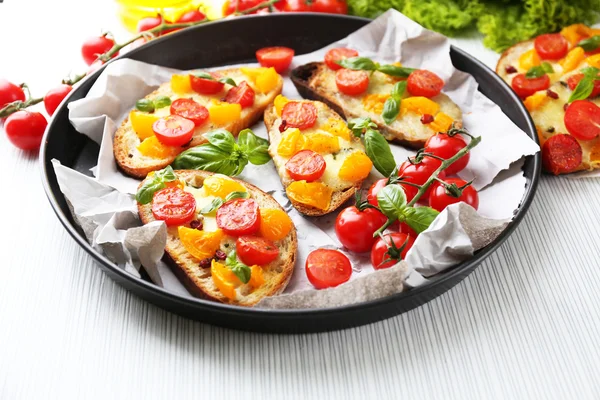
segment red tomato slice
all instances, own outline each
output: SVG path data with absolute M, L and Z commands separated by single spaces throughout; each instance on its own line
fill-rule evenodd
M 294 155 L 285 165 L 286 170 L 292 179 L 297 180 L 306 180 L 307 182 L 311 182 L 317 180 L 323 175 L 326 168 L 326 163 L 323 157 L 319 154 L 311 150 L 302 150 Z
M 555 175 L 573 172 L 579 167 L 582 161 L 582 149 L 580 144 L 573 136 L 566 134 L 558 134 L 552 136 L 545 141 L 542 147 L 542 162 L 545 170 Z
M 194 122 L 190 120 L 177 115 L 171 115 L 157 120 L 153 125 L 153 130 L 158 140 L 162 143 L 169 146 L 182 146 L 190 142 L 193 135 L 195 126 Z
M 416 70 L 409 74 L 407 81 L 407 89 L 410 94 L 414 96 L 421 96 L 429 98 L 439 95 L 444 85 L 444 81 L 437 75 L 431 71 L 423 70 Z
M 217 210 L 216 217 L 217 226 L 227 234 L 233 236 L 251 235 L 257 232 L 260 226 L 260 212 L 258 204 L 254 199 L 234 199 L 225 203 Z
M 472 206 L 476 210 L 478 209 L 479 201 L 477 190 L 470 186 L 464 188 L 460 197 L 455 197 L 447 194 L 444 186 L 438 182 L 434 182 L 431 188 L 431 193 L 429 197 L 429 206 L 441 212 L 448 206 L 462 201 Z M 458 178 L 446 178 L 444 181 L 449 184 L 453 183 L 460 187 L 464 186 L 467 182 Z
M 238 256 L 242 262 L 250 266 L 253 265 L 265 265 L 277 259 L 279 251 L 275 243 L 265 238 L 253 236 L 240 236 L 236 242 L 236 251 Z
M 400 255 L 400 256 L 403 261 L 414 242 L 414 238 L 404 233 L 392 233 L 383 236 L 383 239 L 379 238 L 372 247 L 371 254 L 371 261 L 373 268 L 377 270 L 380 269 L 390 268 L 400 261 L 399 259 L 390 259 L 388 252 L 391 246 L 392 240 L 397 249 L 400 249 L 406 242 L 406 245 Z
M 330 69 L 334 70 L 338 70 L 342 68 L 337 62 L 344 59 L 349 58 L 356 57 L 360 54 L 355 50 L 347 48 L 334 48 L 329 50 L 326 52 L 324 60 L 326 64 Z
M 315 288 L 322 289 L 337 286 L 349 280 L 352 273 L 352 267 L 349 259 L 342 253 L 336 250 L 326 249 L 317 249 L 309 254 L 306 261 L 305 268 L 308 279 Z
M 176 100 L 171 104 L 170 111 L 171 115 L 177 115 L 184 118 L 188 119 L 194 122 L 195 126 L 199 126 L 203 124 L 209 117 L 209 113 L 207 109 L 192 99 L 181 98 Z
M 256 56 L 261 66 L 266 67 L 272 67 L 277 71 L 275 72 L 281 73 L 288 69 L 291 63 L 295 53 L 293 49 L 286 47 L 280 47 L 269 47 L 260 49 L 256 52 Z
M 336 71 L 336 87 L 343 93 L 349 95 L 358 95 L 364 93 L 368 89 L 369 81 L 369 76 L 367 72 L 359 70 L 340 69 Z
M 236 103 L 240 104 L 244 108 L 250 107 L 254 104 L 255 96 L 255 91 L 244 81 L 237 86 L 230 89 L 225 97 L 225 101 L 229 103 Z
M 221 77 L 217 74 L 209 72 L 209 73 L 214 79 L 214 80 L 203 78 L 201 78 L 191 74 L 189 76 L 192 89 L 198 93 L 203 94 L 214 94 L 218 93 L 224 89 L 224 83 L 217 81 Z
M 441 133 L 430 137 L 425 144 L 425 152 L 447 159 L 451 158 L 455 155 L 467 145 L 466 141 L 459 135 L 449 136 L 446 134 Z M 468 164 L 470 157 L 470 153 L 466 153 L 466 154 L 454 162 L 444 171 L 446 175 L 453 175 L 463 170 Z
M 196 202 L 194 196 L 178 187 L 169 187 L 154 193 L 151 207 L 153 215 L 156 219 L 165 221 L 167 226 L 173 226 L 182 225 L 194 218 L 196 209 Z
M 518 74 L 513 78 L 511 86 L 518 96 L 524 99 L 538 91 L 548 89 L 550 85 L 550 79 L 546 74 L 538 78 L 526 78 L 525 74 Z
M 566 127 L 570 134 L 576 138 L 582 140 L 590 140 L 595 138 L 600 135 L 600 107 L 589 101 L 585 100 L 576 100 L 569 105 L 565 112 L 564 121 Z
M 534 45 L 535 49 L 541 59 L 550 60 L 557 60 L 562 58 L 567 55 L 569 44 L 567 39 L 557 32 L 553 34 L 544 34 L 535 38 Z
M 575 90 L 575 89 L 581 80 L 585 76 L 582 74 L 575 74 L 568 78 L 567 83 L 569 87 L 571 90 Z M 600 95 L 600 80 L 594 80 L 593 84 L 593 88 L 592 92 L 589 97 L 592 98 L 597 96 Z
M 305 102 L 298 102 L 292 101 L 285 104 L 285 105 L 282 111 L 282 120 L 285 121 L 286 127 L 294 127 L 302 130 L 312 127 L 315 123 L 317 119 L 317 110 L 313 103 Z

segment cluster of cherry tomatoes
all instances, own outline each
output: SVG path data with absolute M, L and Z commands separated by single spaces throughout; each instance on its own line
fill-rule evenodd
M 340 14 L 347 14 L 348 8 L 345 0 L 278 0 L 273 5 L 274 11 L 281 12 L 314 12 Z M 223 15 L 233 15 L 236 11 L 240 12 L 254 8 L 265 2 L 265 0 L 228 0 L 224 3 L 223 10 Z M 260 14 L 269 13 L 273 11 L 268 8 L 264 8 L 254 13 Z

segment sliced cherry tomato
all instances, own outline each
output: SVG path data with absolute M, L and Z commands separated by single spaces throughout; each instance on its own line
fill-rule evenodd
M 392 233 L 383 236 L 376 241 L 371 250 L 371 262 L 374 269 L 378 270 L 392 267 L 401 260 L 405 259 L 406 255 L 414 243 L 414 238 L 404 233 Z M 400 252 L 395 251 L 400 249 L 404 246 L 403 250 Z M 394 244 L 395 248 L 391 245 Z
M 194 122 L 195 126 L 199 126 L 203 124 L 209 117 L 209 113 L 207 109 L 192 99 L 181 98 L 173 101 L 170 107 L 170 113 L 185 118 Z
M 551 33 L 549 34 L 543 34 L 535 38 L 534 45 L 535 49 L 541 59 L 552 60 L 557 60 L 563 58 L 568 53 L 569 43 L 565 37 L 558 33 Z
M 432 72 L 427 70 L 416 70 L 409 74 L 407 81 L 407 89 L 410 94 L 414 96 L 421 96 L 429 98 L 439 95 L 444 85 L 444 81 L 439 76 Z
M 234 199 L 227 202 L 218 208 L 216 215 L 217 226 L 227 234 L 233 236 L 253 235 L 259 230 L 260 224 L 260 212 L 258 204 L 254 199 Z
M 229 103 L 236 103 L 240 104 L 244 108 L 250 107 L 254 104 L 255 96 L 255 91 L 244 81 L 236 86 L 231 88 L 228 92 L 224 100 Z
M 97 60 L 99 56 L 107 52 L 114 46 L 115 42 L 113 39 L 106 36 L 102 36 L 98 37 L 91 37 L 85 40 L 82 46 L 81 51 L 82 56 L 87 65 L 91 65 L 95 61 Z M 117 52 L 114 56 L 118 55 Z
M 552 136 L 543 143 L 542 150 L 542 162 L 545 170 L 555 175 L 573 172 L 579 167 L 582 161 L 582 149 L 580 144 L 573 136 L 566 134 L 558 134 Z
M 178 187 L 169 187 L 158 191 L 154 194 L 151 207 L 153 215 L 156 219 L 165 221 L 167 226 L 173 226 L 182 225 L 194 218 L 196 209 L 196 201 L 193 195 L 185 191 Z
M 421 162 L 417 164 L 413 164 L 409 161 L 406 161 L 399 166 L 398 176 L 405 179 L 405 181 L 420 185 L 423 185 L 441 164 L 440 160 L 431 157 L 425 156 Z M 414 192 L 409 189 L 410 188 L 417 189 L 413 186 L 401 184 L 405 188 L 405 192 L 407 195 L 407 202 L 411 201 L 418 191 Z M 420 201 L 426 201 L 431 191 L 431 185 L 429 188 L 421 198 Z M 437 178 L 444 179 L 446 175 L 445 171 L 441 171 Z
M 306 129 L 311 127 L 316 123 L 317 117 L 317 110 L 314 104 L 306 102 L 289 101 L 291 102 L 286 103 L 282 111 L 282 119 L 288 128 L 293 127 L 300 129 Z
M 214 94 L 218 93 L 223 90 L 224 86 L 223 82 L 217 80 L 221 78 L 217 73 L 208 72 L 214 78 L 212 79 L 201 78 L 194 75 L 190 75 L 190 81 L 192 89 L 198 93 L 203 94 Z
M 6 106 L 6 105 L 15 101 L 25 101 L 26 97 L 24 92 L 22 88 L 10 82 L 5 79 L 0 79 L 0 109 Z
M 350 206 L 341 211 L 336 219 L 335 226 L 335 231 L 337 236 L 340 241 L 348 250 L 360 253 L 369 251 L 376 240 L 372 235 L 387 221 L 387 217 L 378 210 L 371 208 L 366 208 L 361 211 L 355 206 Z
M 298 181 L 303 180 L 310 182 L 317 180 L 324 174 L 326 167 L 326 163 L 324 159 L 320 154 L 310 150 L 302 150 L 289 159 L 285 165 L 286 170 L 292 179 Z
M 198 10 L 194 10 L 184 13 L 177 21 L 177 23 L 187 23 L 201 21 L 205 19 L 206 18 L 205 14 L 204 14 Z
M 62 101 L 72 90 L 72 86 L 64 84 L 61 85 L 47 92 L 44 98 L 44 105 L 47 112 L 51 117 L 58 106 Z
M 439 133 L 429 138 L 425 145 L 425 151 L 445 159 L 449 159 L 455 155 L 467 145 L 466 141 L 459 135 L 449 136 L 443 133 Z M 453 175 L 463 170 L 467 166 L 471 154 L 467 153 L 453 163 L 446 169 L 444 171 L 446 175 Z
M 279 47 L 268 47 L 260 49 L 256 52 L 256 56 L 261 66 L 266 67 L 272 67 L 277 71 L 275 72 L 281 73 L 288 69 L 291 63 L 295 53 L 293 49 L 286 47 L 277 46 Z
M 519 97 L 524 98 L 528 97 L 538 91 L 548 89 L 550 85 L 550 80 L 547 74 L 537 78 L 528 78 L 523 74 L 517 74 L 513 79 L 511 85 L 513 89 Z
M 600 133 L 600 107 L 589 101 L 585 100 L 576 100 L 569 105 L 565 111 L 564 122 L 567 129 L 571 135 L 580 140 L 590 140 L 596 138 Z
M 334 70 L 338 70 L 343 67 L 336 63 L 341 60 L 354 57 L 358 57 L 359 53 L 355 50 L 348 48 L 335 48 L 328 50 L 325 56 L 324 60 L 326 64 L 330 69 Z
M 352 274 L 352 267 L 349 259 L 342 253 L 336 250 L 328 249 L 317 249 L 309 254 L 306 261 L 305 268 L 308 279 L 315 288 L 322 289 L 337 286 L 349 280 Z
M 237 238 L 236 245 L 236 251 L 238 256 L 242 262 L 249 266 L 256 265 L 265 265 L 277 259 L 279 254 L 279 250 L 275 244 L 275 243 L 267 239 L 255 236 L 242 236 Z
M 378 207 L 377 193 L 387 185 L 388 178 L 382 178 L 373 183 L 369 189 L 367 199 L 369 203 L 377 207 Z M 405 193 L 407 200 L 408 201 L 412 200 L 419 190 L 416 187 L 404 184 L 406 185 L 401 185 Z
M 431 189 L 431 193 L 429 197 L 429 205 L 440 212 L 448 206 L 448 205 L 460 202 L 464 202 L 470 205 L 475 209 L 478 210 L 479 200 L 477 190 L 470 185 L 463 189 L 462 193 L 459 197 L 455 197 L 452 195 L 447 193 L 447 189 L 439 182 L 434 182 Z M 458 187 L 464 186 L 467 182 L 458 178 L 448 178 L 444 180 L 447 184 L 454 184 Z
M 337 88 L 343 93 L 352 96 L 362 94 L 368 89 L 369 81 L 369 76 L 366 71 L 345 69 L 337 69 L 335 79 Z
M 22 110 L 9 115 L 6 120 L 4 126 L 5 131 L 9 140 L 17 147 L 24 150 L 34 150 L 39 148 L 47 123 L 46 118 L 38 112 L 33 112 Z
M 583 74 L 576 74 L 571 76 L 570 76 L 567 81 L 568 86 L 571 90 L 575 90 L 575 89 L 584 76 Z M 600 95 L 600 80 L 594 80 L 593 83 L 593 88 L 592 92 L 589 97 L 590 98 L 596 97 L 596 96 Z
M 158 140 L 163 144 L 170 146 L 182 146 L 190 142 L 194 132 L 195 125 L 193 121 L 176 115 L 171 115 L 157 120 L 153 125 L 153 130 Z

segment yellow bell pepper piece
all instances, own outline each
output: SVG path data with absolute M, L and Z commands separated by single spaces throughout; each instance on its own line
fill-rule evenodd
M 255 82 L 257 77 L 265 72 L 268 68 L 264 67 L 241 67 L 240 70 L 243 74 L 247 76 L 252 82 Z
M 586 62 L 591 66 L 600 69 L 600 54 L 597 54 L 586 58 Z
M 265 281 L 262 268 L 261 267 L 257 265 L 253 265 L 251 268 L 251 277 L 248 283 L 251 286 L 255 289 L 261 286 L 265 283 Z
M 436 132 L 440 132 L 445 133 L 449 130 L 452 125 L 454 121 L 450 116 L 442 112 L 440 112 L 434 116 L 434 121 L 429 124 L 430 128 Z
M 226 266 L 212 259 L 211 268 L 211 274 L 213 281 L 221 293 L 227 298 L 231 300 L 236 300 L 236 293 L 235 288 L 240 282 L 236 275 Z
M 274 105 L 276 112 L 278 116 L 281 116 L 283 108 L 290 101 L 286 97 L 282 95 L 278 95 L 275 99 L 274 101 Z
M 145 156 L 153 158 L 162 159 L 170 157 L 178 154 L 178 150 L 176 147 L 168 146 L 164 145 L 158 140 L 156 136 L 152 136 L 143 140 L 137 148 L 140 153 Z
M 261 236 L 269 240 L 276 241 L 284 239 L 290 232 L 293 226 L 291 219 L 283 210 L 271 208 L 261 208 L 260 213 L 260 226 L 259 231 Z
M 541 60 L 535 49 L 531 49 L 523 53 L 519 58 L 519 64 L 520 68 L 524 70 L 528 70 L 534 66 L 537 66 L 541 64 Z
M 524 101 L 524 103 L 528 111 L 532 111 L 538 108 L 547 101 L 548 97 L 545 92 L 539 92 L 527 97 Z
M 344 161 L 339 171 L 338 176 L 343 180 L 353 182 L 357 182 L 366 178 L 369 174 L 372 168 L 373 164 L 369 157 L 363 151 L 356 151 L 348 156 Z
M 286 189 L 287 196 L 293 201 L 322 210 L 326 210 L 329 208 L 333 192 L 332 189 L 320 182 L 307 182 L 304 180 L 300 181 L 293 181 Z
M 285 157 L 291 157 L 306 146 L 307 142 L 307 138 L 302 134 L 298 128 L 290 128 L 285 131 L 279 143 L 277 148 L 277 152 L 280 156 Z
M 581 39 L 589 37 L 594 35 L 593 31 L 596 31 L 583 24 L 573 24 L 562 29 L 560 33 L 563 36 L 573 45 L 577 44 Z
M 563 73 L 566 73 L 572 71 L 579 66 L 580 63 L 584 61 L 585 57 L 585 51 L 580 47 L 574 47 L 566 56 L 560 63 L 563 67 Z
M 440 106 L 435 102 L 425 97 L 418 96 L 414 97 L 409 97 L 401 100 L 401 113 L 404 115 L 406 112 L 411 111 L 421 115 L 427 114 L 434 115 L 439 111 Z
M 380 94 L 369 94 L 363 98 L 362 103 L 366 111 L 374 113 L 378 115 L 382 113 L 385 101 L 390 97 L 390 95 Z
M 192 91 L 190 79 L 189 75 L 178 75 L 176 74 L 171 76 L 171 88 L 174 93 L 179 94 L 184 94 L 188 93 Z
M 129 115 L 129 118 L 133 129 L 139 138 L 143 140 L 154 135 L 153 125 L 159 118 L 158 116 L 136 110 L 132 110 Z
M 213 232 L 208 232 L 201 230 L 184 227 L 179 225 L 178 230 L 179 237 L 184 247 L 191 255 L 200 260 L 213 257 L 215 253 L 220 247 L 220 243 L 224 236 L 223 232 L 219 229 Z
M 256 87 L 260 93 L 266 93 L 274 90 L 277 85 L 279 81 L 279 76 L 274 68 L 268 68 L 267 70 L 257 76 L 255 82 Z
M 211 122 L 216 125 L 225 125 L 229 123 L 241 119 L 241 114 L 242 108 L 240 104 L 236 103 L 230 103 L 220 102 L 213 100 L 211 105 L 209 109 L 209 117 Z
M 324 133 L 317 132 L 304 135 L 306 136 L 307 142 L 304 147 L 315 152 L 324 154 L 335 153 L 340 150 L 339 137 Z
M 203 185 L 205 191 L 207 195 L 211 195 L 225 199 L 226 196 L 233 192 L 247 192 L 246 187 L 230 178 L 226 176 L 218 174 L 215 174 L 205 179 Z
M 318 128 L 330 133 L 335 136 L 337 136 L 347 141 L 350 141 L 352 133 L 343 120 L 336 118 L 329 118 L 326 123 Z

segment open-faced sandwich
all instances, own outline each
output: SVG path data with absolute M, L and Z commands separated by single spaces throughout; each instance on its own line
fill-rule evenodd
M 203 171 L 177 170 L 168 167 L 149 175 L 141 184 L 136 196 L 140 218 L 144 224 L 157 220 L 163 220 L 167 226 L 167 236 L 166 253 L 171 259 L 169 263 L 175 273 L 193 295 L 240 306 L 252 306 L 265 297 L 281 293 L 286 287 L 293 272 L 297 249 L 296 230 L 291 220 L 282 208 L 272 197 L 253 185 L 227 176 Z
M 295 208 L 301 213 L 311 216 L 323 215 L 333 211 L 356 193 L 363 181 L 369 174 L 373 166 L 371 159 L 365 153 L 365 149 L 360 139 L 352 134 L 343 119 L 324 103 L 316 101 L 302 100 L 289 100 L 282 96 L 278 96 L 273 105 L 265 111 L 264 120 L 269 136 L 269 151 L 288 197 Z
M 453 122 L 459 128 L 462 123 L 462 113 L 458 106 L 446 95 L 441 92 L 445 82 L 431 71 L 403 67 L 400 63 L 382 65 L 364 57 L 359 57 L 355 50 L 344 48 L 336 48 L 328 51 L 323 62 L 314 62 L 298 67 L 292 71 L 292 80 L 303 97 L 322 101 L 346 119 L 361 117 L 368 117 L 377 125 L 378 129 L 385 138 L 415 148 L 421 148 L 429 138 L 438 132 L 446 132 Z
M 140 178 L 145 177 L 149 172 L 161 169 L 172 163 L 177 155 L 188 148 L 200 145 L 206 142 L 205 133 L 221 127 L 235 135 L 242 130 L 251 126 L 260 120 L 266 107 L 281 93 L 283 81 L 273 68 L 240 68 L 209 72 L 198 71 L 188 75 L 173 75 L 170 82 L 163 83 L 158 89 L 136 103 L 136 109 L 132 110 L 115 135 L 113 148 L 116 161 L 121 169 L 129 175 Z

